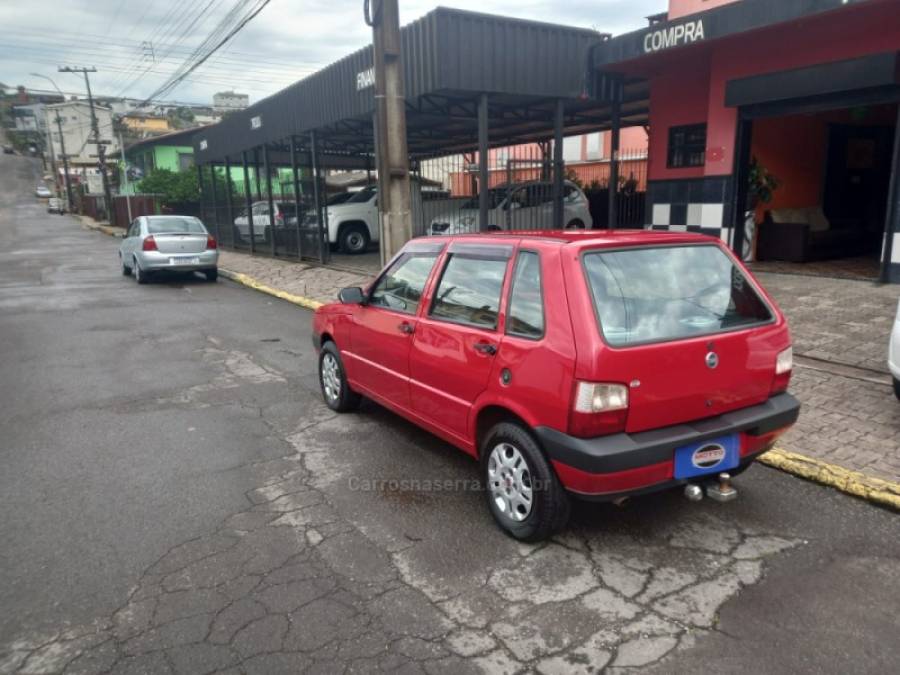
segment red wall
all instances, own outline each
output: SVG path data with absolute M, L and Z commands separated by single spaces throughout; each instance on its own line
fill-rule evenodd
M 675 19 L 683 16 L 700 12 L 722 5 L 738 1 L 739 0 L 669 0 L 668 16 L 669 20 Z
M 757 120 L 753 123 L 751 152 L 769 172 L 779 180 L 780 186 L 775 190 L 771 203 L 758 207 L 758 218 L 762 217 L 764 210 L 775 208 L 797 208 L 821 205 L 828 147 L 828 129 L 831 124 L 894 126 L 896 119 L 896 105 L 866 107 L 860 115 L 853 115 L 848 109 L 809 115 L 799 115 Z
M 650 179 L 693 178 L 706 175 L 727 175 L 733 172 L 737 110 L 724 105 L 725 85 L 728 80 L 882 52 L 896 51 L 900 45 L 900 16 L 896 0 L 870 0 L 865 4 L 851 5 L 819 16 L 679 50 L 670 50 L 629 64 L 628 73 L 645 75 L 650 81 L 651 92 L 650 99 Z M 668 129 L 674 124 L 704 122 L 708 123 L 706 164 L 703 168 L 670 170 L 665 167 Z

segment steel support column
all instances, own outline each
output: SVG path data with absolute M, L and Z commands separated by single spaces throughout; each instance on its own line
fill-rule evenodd
M 617 204 L 619 169 L 619 156 L 621 113 L 621 89 L 614 94 L 614 99 L 611 105 L 610 161 L 608 199 L 608 228 L 613 229 L 618 225 L 618 209 Z
M 242 162 L 245 191 L 246 215 L 248 222 L 249 244 L 251 254 L 255 252 L 255 236 L 253 218 L 253 210 L 252 206 L 253 202 L 250 185 L 247 151 L 242 151 Z
M 316 220 L 318 227 L 317 237 L 320 262 L 324 263 L 328 262 L 329 245 L 327 233 L 328 232 L 327 215 L 327 209 L 325 209 L 320 192 L 320 169 L 318 153 L 318 146 L 315 131 L 310 131 L 310 147 L 311 167 L 313 182 L 313 188 L 314 206 L 316 214 Z
M 489 99 L 487 93 L 479 96 L 477 113 L 478 129 L 479 175 L 479 219 L 478 224 L 480 232 L 488 230 L 489 196 L 489 173 L 488 166 L 489 144 L 488 131 L 489 125 L 488 116 L 489 112 L 488 105 Z
M 231 166 L 229 157 L 226 156 L 225 161 L 225 184 L 228 225 L 230 229 L 232 242 L 232 248 L 234 245 L 233 239 L 234 235 L 234 223 L 233 188 L 233 184 L 231 174 Z
M 206 194 L 204 188 L 202 165 L 203 164 L 197 163 L 196 166 L 198 182 L 198 187 L 200 200 L 199 204 L 201 221 L 204 221 L 205 217 L 205 202 Z
M 218 199 L 216 187 L 216 177 L 215 164 L 210 164 L 210 179 L 212 203 L 214 232 L 215 232 L 215 237 L 218 241 L 219 237 L 218 208 Z
M 745 229 L 748 205 L 748 185 L 751 160 L 752 126 L 752 121 L 747 119 L 739 119 L 736 138 L 734 184 L 731 191 L 733 195 L 733 203 L 729 205 L 729 224 L 733 229 L 730 245 L 733 251 L 740 259 L 744 259 L 743 252 L 745 237 Z
M 553 229 L 560 229 L 564 228 L 563 189 L 563 152 L 564 104 L 563 99 L 558 99 L 555 106 L 554 125 L 553 170 Z
M 296 147 L 297 145 L 297 137 L 292 135 L 290 138 L 290 152 L 292 176 L 295 210 L 295 226 L 297 242 L 297 254 L 298 258 L 302 257 L 302 239 L 301 228 L 302 214 L 301 209 L 300 186 L 298 171 Z
M 269 237 L 271 249 L 270 251 L 273 256 L 277 256 L 276 243 L 275 220 L 275 211 L 272 190 L 271 174 L 268 149 L 268 144 L 263 144 L 263 169 L 265 173 L 266 185 L 266 191 L 268 207 L 269 225 Z

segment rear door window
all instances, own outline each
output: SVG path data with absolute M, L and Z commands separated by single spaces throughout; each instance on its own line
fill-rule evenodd
M 488 259 L 451 253 L 434 297 L 431 313 L 433 318 L 494 330 L 497 325 L 502 288 L 508 261 L 507 259 Z
M 643 343 L 675 340 L 743 328 L 773 320 L 772 312 L 741 271 L 719 247 L 712 245 L 679 246 L 588 252 L 583 257 L 585 271 L 604 338 L 612 346 L 627 346 Z
M 530 339 L 540 339 L 544 332 L 544 317 L 541 282 L 540 260 L 538 254 L 532 251 L 521 251 L 518 255 L 511 288 L 506 333 Z

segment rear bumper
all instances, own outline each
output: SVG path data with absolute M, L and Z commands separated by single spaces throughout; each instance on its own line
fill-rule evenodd
M 155 251 L 140 251 L 135 254 L 142 269 L 149 272 L 164 271 L 171 271 L 175 272 L 184 271 L 211 270 L 217 268 L 218 254 L 217 249 L 207 250 L 197 253 L 162 253 Z M 195 257 L 198 262 L 181 262 Z
M 534 430 L 547 453 L 563 485 L 572 492 L 598 499 L 613 499 L 624 495 L 663 489 L 689 481 L 674 479 L 674 453 L 676 448 L 734 433 L 740 434 L 740 462 L 743 467 L 771 447 L 777 437 L 798 419 L 800 403 L 791 394 L 783 393 L 772 397 L 764 403 L 698 421 L 632 434 L 622 433 L 591 439 L 577 438 L 547 427 L 538 427 Z

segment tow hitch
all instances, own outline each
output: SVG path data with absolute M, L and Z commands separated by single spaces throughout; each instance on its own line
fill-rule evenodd
M 737 498 L 738 492 L 731 483 L 731 478 L 730 474 L 723 472 L 718 475 L 717 480 L 709 481 L 702 486 L 700 484 L 692 483 L 685 486 L 684 495 L 689 501 L 698 502 L 703 499 L 704 494 L 710 498 L 719 502 L 728 502 Z

